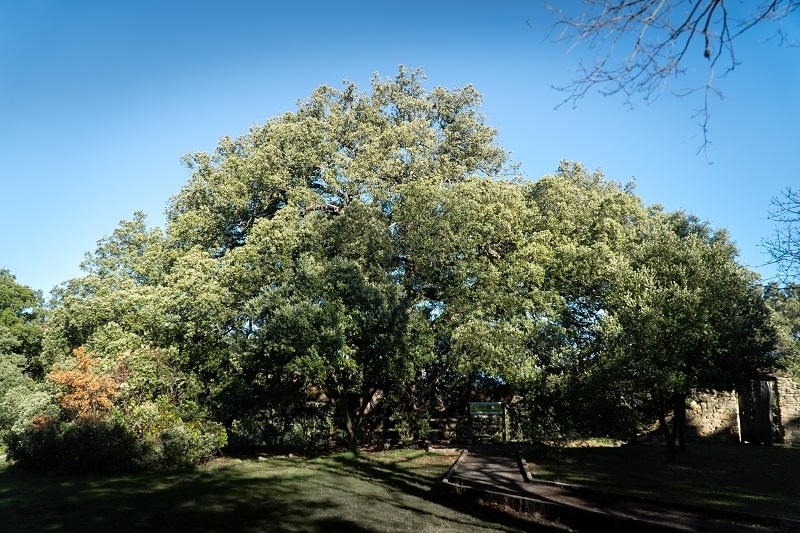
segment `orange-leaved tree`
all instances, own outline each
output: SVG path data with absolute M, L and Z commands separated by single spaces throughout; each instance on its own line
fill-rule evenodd
M 67 390 L 58 393 L 57 397 L 62 407 L 78 419 L 83 420 L 99 420 L 106 414 L 111 407 L 117 394 L 117 383 L 110 377 L 97 372 L 95 369 L 101 361 L 92 353 L 86 354 L 84 345 L 73 350 L 73 361 L 76 369 L 65 369 L 55 366 L 49 377 L 53 381 Z

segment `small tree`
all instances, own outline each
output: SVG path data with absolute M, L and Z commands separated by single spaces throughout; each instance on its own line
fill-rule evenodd
M 628 382 L 637 396 L 644 399 L 657 417 L 668 448 L 669 460 L 676 459 L 676 439 L 682 451 L 686 447 L 685 410 L 687 400 L 695 390 L 735 390 L 766 372 L 774 365 L 776 334 L 757 276 L 735 263 L 736 249 L 723 231 L 714 232 L 694 218 L 678 212 L 664 218 L 658 217 L 635 252 L 629 274 L 621 283 L 611 308 L 620 327 L 619 349 L 609 360 L 612 370 L 608 375 Z M 673 412 L 672 427 L 667 423 L 667 414 Z
M 93 421 L 102 419 L 113 405 L 113 401 L 117 394 L 117 385 L 112 378 L 98 373 L 94 369 L 101 362 L 91 353 L 86 355 L 84 346 L 80 346 L 73 351 L 73 361 L 76 369 L 70 370 L 55 366 L 49 377 L 55 383 L 68 389 L 57 394 L 57 398 L 64 409 L 80 420 Z
M 768 285 L 765 290 L 765 298 L 773 313 L 773 320 L 778 332 L 778 341 L 777 352 L 778 364 L 795 377 L 800 377 L 800 284 L 792 283 L 785 287 L 781 287 L 774 282 Z

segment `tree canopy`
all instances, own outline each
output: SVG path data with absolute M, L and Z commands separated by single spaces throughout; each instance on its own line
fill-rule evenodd
M 41 349 L 41 329 L 39 325 L 41 318 L 42 296 L 28 287 L 18 284 L 14 275 L 6 269 L 0 269 L 0 354 L 15 354 L 25 357 L 27 364 L 33 364 Z
M 725 234 L 684 214 L 643 205 L 631 185 L 614 182 L 574 162 L 562 161 L 555 173 L 532 182 L 518 176 L 479 110 L 482 97 L 473 87 L 425 90 L 423 71 L 400 68 L 395 78 L 373 77 L 368 93 L 347 82 L 342 90 L 321 86 L 297 107 L 236 138 L 222 137 L 215 152 L 186 155 L 192 178 L 169 202 L 166 228 L 149 228 L 141 212 L 102 239 L 82 264 L 85 274 L 54 291 L 41 349 L 41 367 L 22 426 L 7 423 L 9 454 L 17 460 L 34 464 L 44 433 L 67 447 L 107 434 L 149 467 L 172 467 L 204 459 L 223 443 L 321 443 L 340 438 L 355 452 L 381 428 L 392 427 L 403 439 L 426 438 L 432 416 L 460 416 L 469 401 L 488 399 L 508 402 L 519 438 L 551 438 L 578 432 L 628 437 L 697 389 L 732 387 L 768 368 L 774 355 L 769 318 L 753 274 L 736 263 L 736 250 Z

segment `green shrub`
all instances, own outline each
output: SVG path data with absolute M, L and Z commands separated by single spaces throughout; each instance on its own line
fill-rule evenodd
M 160 431 L 153 437 L 146 438 L 142 443 L 145 452 L 142 456 L 149 469 L 172 469 L 188 467 L 202 463 L 212 458 L 227 441 L 225 430 L 221 425 L 211 422 L 198 422 L 188 423 L 177 420 L 174 424 Z
M 150 437 L 138 437 L 119 420 L 92 420 L 78 419 L 66 422 L 55 419 L 47 415 L 37 415 L 24 431 L 11 431 L 5 438 L 8 458 L 23 467 L 51 472 L 73 474 L 132 472 L 142 470 L 161 470 L 190 467 L 212 458 L 226 442 L 226 433 L 221 425 L 210 422 L 197 422 L 187 423 L 179 420 Z
M 130 408 L 125 412 L 115 413 L 120 422 L 133 431 L 142 446 L 142 462 L 150 469 L 164 469 L 181 468 L 201 463 L 213 457 L 227 442 L 227 435 L 222 425 L 201 419 L 186 419 L 181 407 L 170 401 L 165 395 L 154 401 L 145 401 Z
M 295 403 L 277 401 L 271 405 L 253 411 L 233 421 L 228 437 L 231 445 L 238 446 L 258 445 L 277 446 L 289 445 L 300 446 L 319 446 L 327 443 L 336 432 L 335 415 L 335 405 L 329 402 L 308 402 L 304 399 Z
M 53 394 L 42 387 L 30 387 L 26 385 L 21 385 L 8 390 L 0 399 L 0 440 L 5 441 L 9 433 L 23 433 L 36 415 L 46 415 L 51 418 L 58 418 L 60 411 Z
M 6 439 L 8 457 L 20 466 L 53 472 L 73 474 L 130 472 L 141 468 L 140 447 L 133 434 L 120 424 L 112 421 L 100 420 L 77 420 L 66 422 L 56 420 L 46 415 L 37 415 L 23 432 L 11 432 Z

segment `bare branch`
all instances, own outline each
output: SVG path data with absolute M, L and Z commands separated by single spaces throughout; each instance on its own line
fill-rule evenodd
M 788 187 L 781 197 L 773 198 L 771 202 L 772 209 L 769 213 L 768 218 L 777 224 L 773 238 L 764 240 L 763 244 L 772 258 L 770 263 L 777 265 L 780 278 L 785 281 L 800 274 L 800 192 Z
M 708 144 L 709 95 L 721 95 L 714 85 L 715 80 L 733 71 L 737 63 L 734 51 L 734 40 L 756 25 L 773 22 L 778 24 L 777 33 L 784 44 L 786 36 L 780 22 L 800 6 L 800 0 L 768 0 L 734 3 L 724 0 L 582 0 L 582 10 L 568 13 L 548 2 L 543 3 L 555 18 L 547 37 L 557 43 L 568 45 L 568 50 L 583 46 L 598 53 L 591 64 L 578 63 L 578 75 L 570 84 L 554 88 L 565 92 L 568 96 L 555 107 L 571 102 L 574 106 L 593 88 L 605 96 L 623 94 L 627 105 L 631 105 L 634 97 L 639 96 L 649 104 L 663 93 L 669 82 L 688 74 L 685 64 L 688 54 L 698 46 L 703 57 L 709 61 L 709 77 L 705 84 L 682 89 L 674 94 L 684 96 L 700 91 L 704 92 L 702 115 L 703 143 L 699 151 L 705 152 Z

